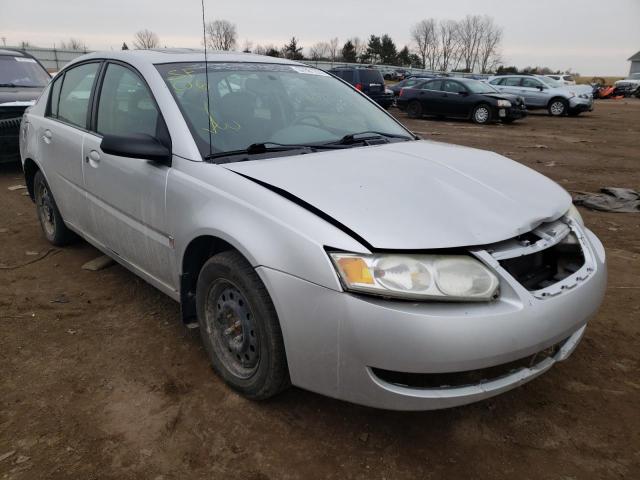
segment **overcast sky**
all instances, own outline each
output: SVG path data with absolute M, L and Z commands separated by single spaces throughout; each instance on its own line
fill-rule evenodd
M 626 75 L 630 69 L 627 58 L 640 50 L 640 0 L 403 0 L 399 1 L 381 0 L 354 1 L 344 0 L 225 0 L 205 0 L 206 19 L 222 18 L 230 20 L 237 25 L 241 47 L 245 39 L 261 44 L 274 43 L 280 47 L 294 34 L 304 47 L 337 36 L 342 44 L 348 37 L 388 33 L 400 48 L 409 41 L 409 32 L 412 24 L 423 18 L 459 19 L 468 14 L 488 14 L 504 29 L 502 54 L 506 63 L 520 66 L 537 65 L 565 70 L 570 68 L 585 75 Z M 8 46 L 26 41 L 39 46 L 51 46 L 72 37 L 83 40 L 90 49 L 118 49 L 125 40 L 131 47 L 133 34 L 139 29 L 148 28 L 158 33 L 163 47 L 201 47 L 201 12 L 199 0 L 0 0 L 0 41 L 4 37 Z

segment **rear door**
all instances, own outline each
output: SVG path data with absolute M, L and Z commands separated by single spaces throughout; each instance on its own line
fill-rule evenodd
M 172 248 L 170 236 L 166 232 L 165 203 L 165 187 L 170 167 L 149 160 L 117 156 L 104 153 L 99 146 L 104 135 L 126 136 L 140 133 L 153 136 L 170 148 L 170 140 L 166 125 L 150 90 L 146 83 L 138 73 L 128 65 L 109 62 L 103 72 L 95 102 L 91 132 L 87 133 L 83 153 L 84 178 L 91 216 L 90 235 L 116 254 L 144 273 L 171 288 Z
M 87 128 L 92 94 L 101 62 L 91 62 L 78 65 L 68 69 L 54 79 L 51 87 L 44 119 L 38 133 L 39 155 L 44 173 L 65 221 L 84 231 L 88 224 L 88 209 L 84 192 L 82 164 L 83 144 Z
M 443 93 L 441 89 L 442 81 L 438 79 L 439 80 L 430 80 L 420 85 L 417 95 L 422 105 L 422 110 L 425 115 L 436 115 L 441 113 L 442 105 L 441 97 Z
M 505 77 L 498 88 L 503 92 L 516 95 L 520 95 L 521 79 L 520 77 Z

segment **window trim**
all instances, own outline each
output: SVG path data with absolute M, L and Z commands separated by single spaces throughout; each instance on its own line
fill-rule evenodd
M 138 69 L 126 62 L 114 59 L 105 59 L 96 82 L 97 87 L 94 92 L 92 99 L 89 123 L 88 121 L 89 128 L 88 132 L 103 139 L 103 135 L 97 131 L 98 109 L 104 81 L 109 64 L 117 65 L 129 70 L 139 78 L 147 89 L 155 106 L 167 136 L 167 139 L 155 138 L 172 152 L 172 139 L 168 126 L 153 92 L 145 78 Z
M 66 67 L 58 73 L 51 84 L 52 86 L 49 90 L 45 112 L 45 117 L 52 120 L 79 130 L 85 132 L 89 132 L 88 128 L 96 87 L 103 68 L 104 60 L 102 59 L 88 59 L 88 60 L 72 64 Z M 59 107 L 61 95 L 58 95 L 58 111 L 55 117 L 51 115 L 51 100 L 53 91 L 53 84 L 59 81 L 61 82 L 60 93 L 61 94 L 67 72 L 77 67 L 94 63 L 99 65 L 95 77 L 89 96 L 89 100 L 86 119 L 84 127 L 67 122 L 59 118 Z

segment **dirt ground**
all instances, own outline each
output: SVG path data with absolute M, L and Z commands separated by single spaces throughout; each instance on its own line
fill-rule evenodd
M 118 265 L 99 272 L 81 271 L 81 265 L 99 253 L 83 241 L 66 249 L 51 249 L 40 233 L 33 205 L 23 190 L 9 191 L 8 187 L 23 183 L 19 166 L 0 167 L 0 425 L 0 479 L 254 479 L 300 479 L 499 478 L 572 480 L 640 477 L 640 215 L 582 211 L 586 222 L 606 244 L 610 281 L 605 302 L 573 356 L 533 382 L 488 401 L 452 410 L 414 413 L 380 411 L 348 404 L 294 388 L 267 403 L 253 403 L 234 394 L 213 374 L 198 339 L 184 332 L 180 324 L 178 305 Z M 398 117 L 423 137 L 497 151 L 544 173 L 571 191 L 595 191 L 604 186 L 640 188 L 640 100 L 599 101 L 594 112 L 575 118 L 552 119 L 539 113 L 511 126 L 479 126 L 457 121 L 409 120 L 397 111 Z

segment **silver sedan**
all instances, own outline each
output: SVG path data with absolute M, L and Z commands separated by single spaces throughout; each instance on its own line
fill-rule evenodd
M 529 381 L 572 353 L 604 296 L 606 277 L 605 254 L 600 241 L 587 229 L 565 190 L 538 173 L 492 152 L 420 140 L 359 91 L 323 71 L 286 60 L 242 54 L 183 51 L 132 51 L 87 54 L 65 67 L 23 117 L 20 139 L 24 174 L 46 238 L 55 245 L 64 245 L 80 236 L 180 303 L 183 323 L 199 330 L 214 369 L 230 386 L 251 399 L 268 399 L 291 384 L 326 395 L 374 407 L 403 410 L 440 409 L 484 399 Z

